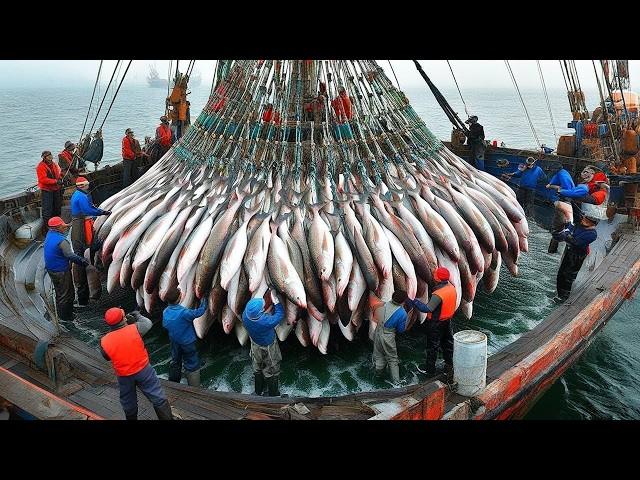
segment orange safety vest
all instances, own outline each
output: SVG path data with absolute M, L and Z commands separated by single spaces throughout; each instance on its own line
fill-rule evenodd
M 131 324 L 117 330 L 112 331 L 106 334 L 101 340 L 101 346 L 111 360 L 114 369 L 117 376 L 128 376 L 133 375 L 139 372 L 149 364 L 149 357 L 141 336 L 135 324 Z
M 433 295 L 437 295 L 441 300 L 439 321 L 444 321 L 448 320 L 452 318 L 455 312 L 457 299 L 457 294 L 455 288 L 451 283 L 447 283 L 445 286 L 437 289 L 433 292 Z

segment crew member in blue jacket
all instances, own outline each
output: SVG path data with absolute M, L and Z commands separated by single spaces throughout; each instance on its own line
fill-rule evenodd
M 553 237 L 557 240 L 566 242 L 566 246 L 559 270 L 557 276 L 557 294 L 560 299 L 564 300 L 569 297 L 573 283 L 586 257 L 589 253 L 589 245 L 597 239 L 596 226 L 599 220 L 598 218 L 588 214 L 582 214 L 581 218 L 578 224 L 566 223 L 564 229 L 558 232 L 553 232 Z
M 395 337 L 396 333 L 402 333 L 406 331 L 407 321 L 407 314 L 403 305 L 407 298 L 406 292 L 402 291 L 395 291 L 390 302 L 376 301 L 370 302 L 374 316 L 380 315 L 373 339 L 374 346 L 373 351 L 373 360 L 376 377 L 381 378 L 384 374 L 385 369 L 388 364 L 389 367 L 391 380 L 394 385 L 398 385 L 400 381 L 399 370 L 399 362 Z
M 573 221 L 573 213 L 569 197 L 556 194 L 554 204 L 555 209 L 552 224 L 552 232 L 560 230 L 565 223 Z M 557 171 L 546 186 L 547 189 L 556 190 L 558 193 L 560 190 L 569 191 L 575 189 L 575 184 L 569 172 L 559 162 Z M 556 253 L 558 248 L 558 241 L 552 237 L 548 249 L 548 253 Z
M 520 178 L 519 188 L 516 194 L 517 200 L 523 208 L 526 215 L 531 215 L 533 211 L 535 192 L 538 185 L 548 181 L 543 169 L 536 165 L 536 160 L 532 157 L 527 157 L 524 168 L 520 168 L 515 172 L 505 174 L 509 179 L 514 178 Z
M 62 320 L 69 321 L 73 321 L 73 304 L 75 295 L 71 271 L 70 262 L 83 266 L 88 265 L 88 262 L 82 257 L 73 253 L 71 246 L 66 238 L 65 234 L 69 226 L 61 218 L 56 216 L 49 219 L 48 224 L 49 229 L 44 241 L 44 255 L 45 267 L 54 286 L 56 301 L 56 306 L 58 317 Z
M 197 338 L 193 322 L 197 318 L 205 314 L 208 303 L 207 296 L 203 297 L 199 307 L 195 309 L 188 309 L 178 303 L 181 292 L 177 289 L 167 294 L 165 299 L 169 304 L 163 312 L 163 327 L 167 329 L 171 345 L 171 360 L 169 368 L 169 380 L 179 383 L 182 375 L 182 366 L 184 360 L 185 375 L 189 386 L 200 386 L 200 362 L 196 344 Z
M 250 354 L 254 375 L 255 395 L 262 395 L 266 383 L 269 396 L 280 396 L 279 385 L 280 365 L 282 358 L 277 338 L 275 334 L 275 328 L 284 317 L 284 309 L 275 291 L 271 289 L 270 294 L 274 309 L 273 315 L 265 312 L 265 301 L 261 298 L 251 299 L 247 304 L 242 316 L 242 322 L 248 332 L 251 343 Z
M 79 256 L 83 256 L 86 248 L 91 246 L 93 251 L 98 250 L 93 243 L 93 217 L 103 215 L 110 215 L 112 212 L 103 210 L 94 206 L 91 201 L 89 191 L 89 181 L 84 177 L 81 176 L 76 178 L 76 189 L 71 198 L 71 212 L 72 220 L 71 241 L 74 252 Z M 83 307 L 88 304 L 90 294 L 86 274 L 86 268 L 79 265 L 73 269 L 73 279 L 77 290 L 78 300 L 78 306 Z

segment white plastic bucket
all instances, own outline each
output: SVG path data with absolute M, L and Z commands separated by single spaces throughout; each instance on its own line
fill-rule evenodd
M 454 334 L 453 366 L 454 368 L 454 381 L 458 383 L 457 393 L 464 396 L 473 396 L 486 386 L 487 352 L 487 338 L 485 334 L 481 332 L 472 330 L 464 330 Z

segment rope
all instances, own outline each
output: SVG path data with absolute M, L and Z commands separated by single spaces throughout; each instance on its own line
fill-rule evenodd
M 396 81 L 397 86 L 398 84 L 398 88 L 400 91 L 400 87 L 399 82 L 392 65 L 390 60 L 388 60 L 388 62 L 391 68 L 393 74 Z
M 614 67 L 614 73 L 615 77 L 614 77 L 617 81 L 617 85 L 620 92 L 621 97 L 625 114 L 625 122 L 628 127 L 629 119 L 630 121 L 629 116 L 627 109 L 623 91 L 618 69 L 618 61 L 617 61 L 613 63 Z
M 105 122 L 107 118 L 114 103 L 120 88 L 125 78 L 129 68 L 132 62 L 132 60 L 130 60 L 128 65 L 121 79 L 117 89 L 112 100 L 108 110 L 104 117 L 99 129 L 101 129 Z
M 463 98 L 461 91 L 454 73 L 449 61 L 447 59 L 447 63 L 449 67 L 453 77 L 455 83 L 459 93 L 461 99 L 463 103 L 465 112 L 468 118 L 470 116 L 468 112 L 467 106 Z
M 533 135 L 536 141 L 538 146 L 542 145 L 541 144 L 534 127 L 521 94 L 514 75 L 511 68 L 508 60 L 504 60 L 506 65 L 519 97 L 527 118 Z
M 558 135 L 556 130 L 555 125 L 547 90 L 542 71 L 541 66 L 539 61 L 537 60 L 537 64 L 540 77 L 542 86 L 546 101 L 550 117 L 552 127 L 554 134 L 555 139 L 557 145 L 558 139 Z
M 453 110 L 444 97 L 426 74 L 417 60 L 413 60 L 416 67 L 434 95 L 434 96 L 454 127 L 461 129 L 468 137 L 469 131 L 465 124 L 461 121 L 457 115 Z
M 170 94 L 170 82 L 172 66 L 172 60 L 170 60 L 169 63 L 168 75 L 167 82 L 167 96 L 171 95 Z M 166 107 L 165 111 L 165 115 L 166 115 L 168 111 L 168 107 Z
M 89 131 L 89 135 L 92 132 L 103 104 L 107 96 L 109 89 L 117 70 L 117 68 L 121 61 L 119 60 L 118 60 L 108 85 L 106 89 L 99 107 L 91 127 Z
M 82 138 L 84 134 L 86 126 L 93 102 L 94 97 L 100 76 L 101 70 L 103 64 L 103 60 L 101 60 L 100 63 L 98 72 L 95 84 L 93 90 L 92 95 L 85 120 L 80 138 L 78 142 L 79 144 L 82 140 Z
M 610 121 L 605 102 L 604 95 L 602 91 L 601 83 L 598 77 L 597 70 L 595 65 L 595 61 L 592 60 L 592 64 L 593 66 L 598 88 L 601 101 L 601 105 L 604 117 L 607 123 L 613 149 L 615 157 L 618 163 L 620 162 L 619 153 L 617 149 L 615 140 L 613 134 Z M 603 73 L 604 76 L 604 70 Z

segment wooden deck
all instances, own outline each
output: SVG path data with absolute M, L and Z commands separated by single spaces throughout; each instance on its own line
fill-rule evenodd
M 275 398 L 259 397 L 230 392 L 217 392 L 161 380 L 174 411 L 184 419 L 236 420 L 245 419 L 369 419 L 382 412 L 394 414 L 399 411 L 394 402 L 400 397 L 407 397 L 407 404 L 415 404 L 417 399 L 410 396 L 425 385 L 415 385 L 399 389 L 360 393 L 339 397 L 299 398 Z M 55 382 L 37 368 L 33 362 L 15 352 L 10 346 L 22 346 L 23 351 L 35 350 L 35 340 L 0 325 L 0 366 L 41 388 L 104 419 L 125 419 L 119 400 L 119 391 L 116 379 L 108 362 L 102 359 L 97 350 L 74 338 L 64 335 L 57 337 L 54 346 L 50 347 L 50 354 L 57 359 L 57 378 Z M 0 383 L 0 394 L 27 411 L 40 409 L 34 407 L 43 401 L 37 396 L 33 398 L 20 397 L 5 384 Z M 156 419 L 155 414 L 151 405 L 144 396 L 139 393 L 139 419 Z M 17 390 L 24 396 L 24 391 L 21 385 Z M 44 414 L 43 418 L 52 418 Z

